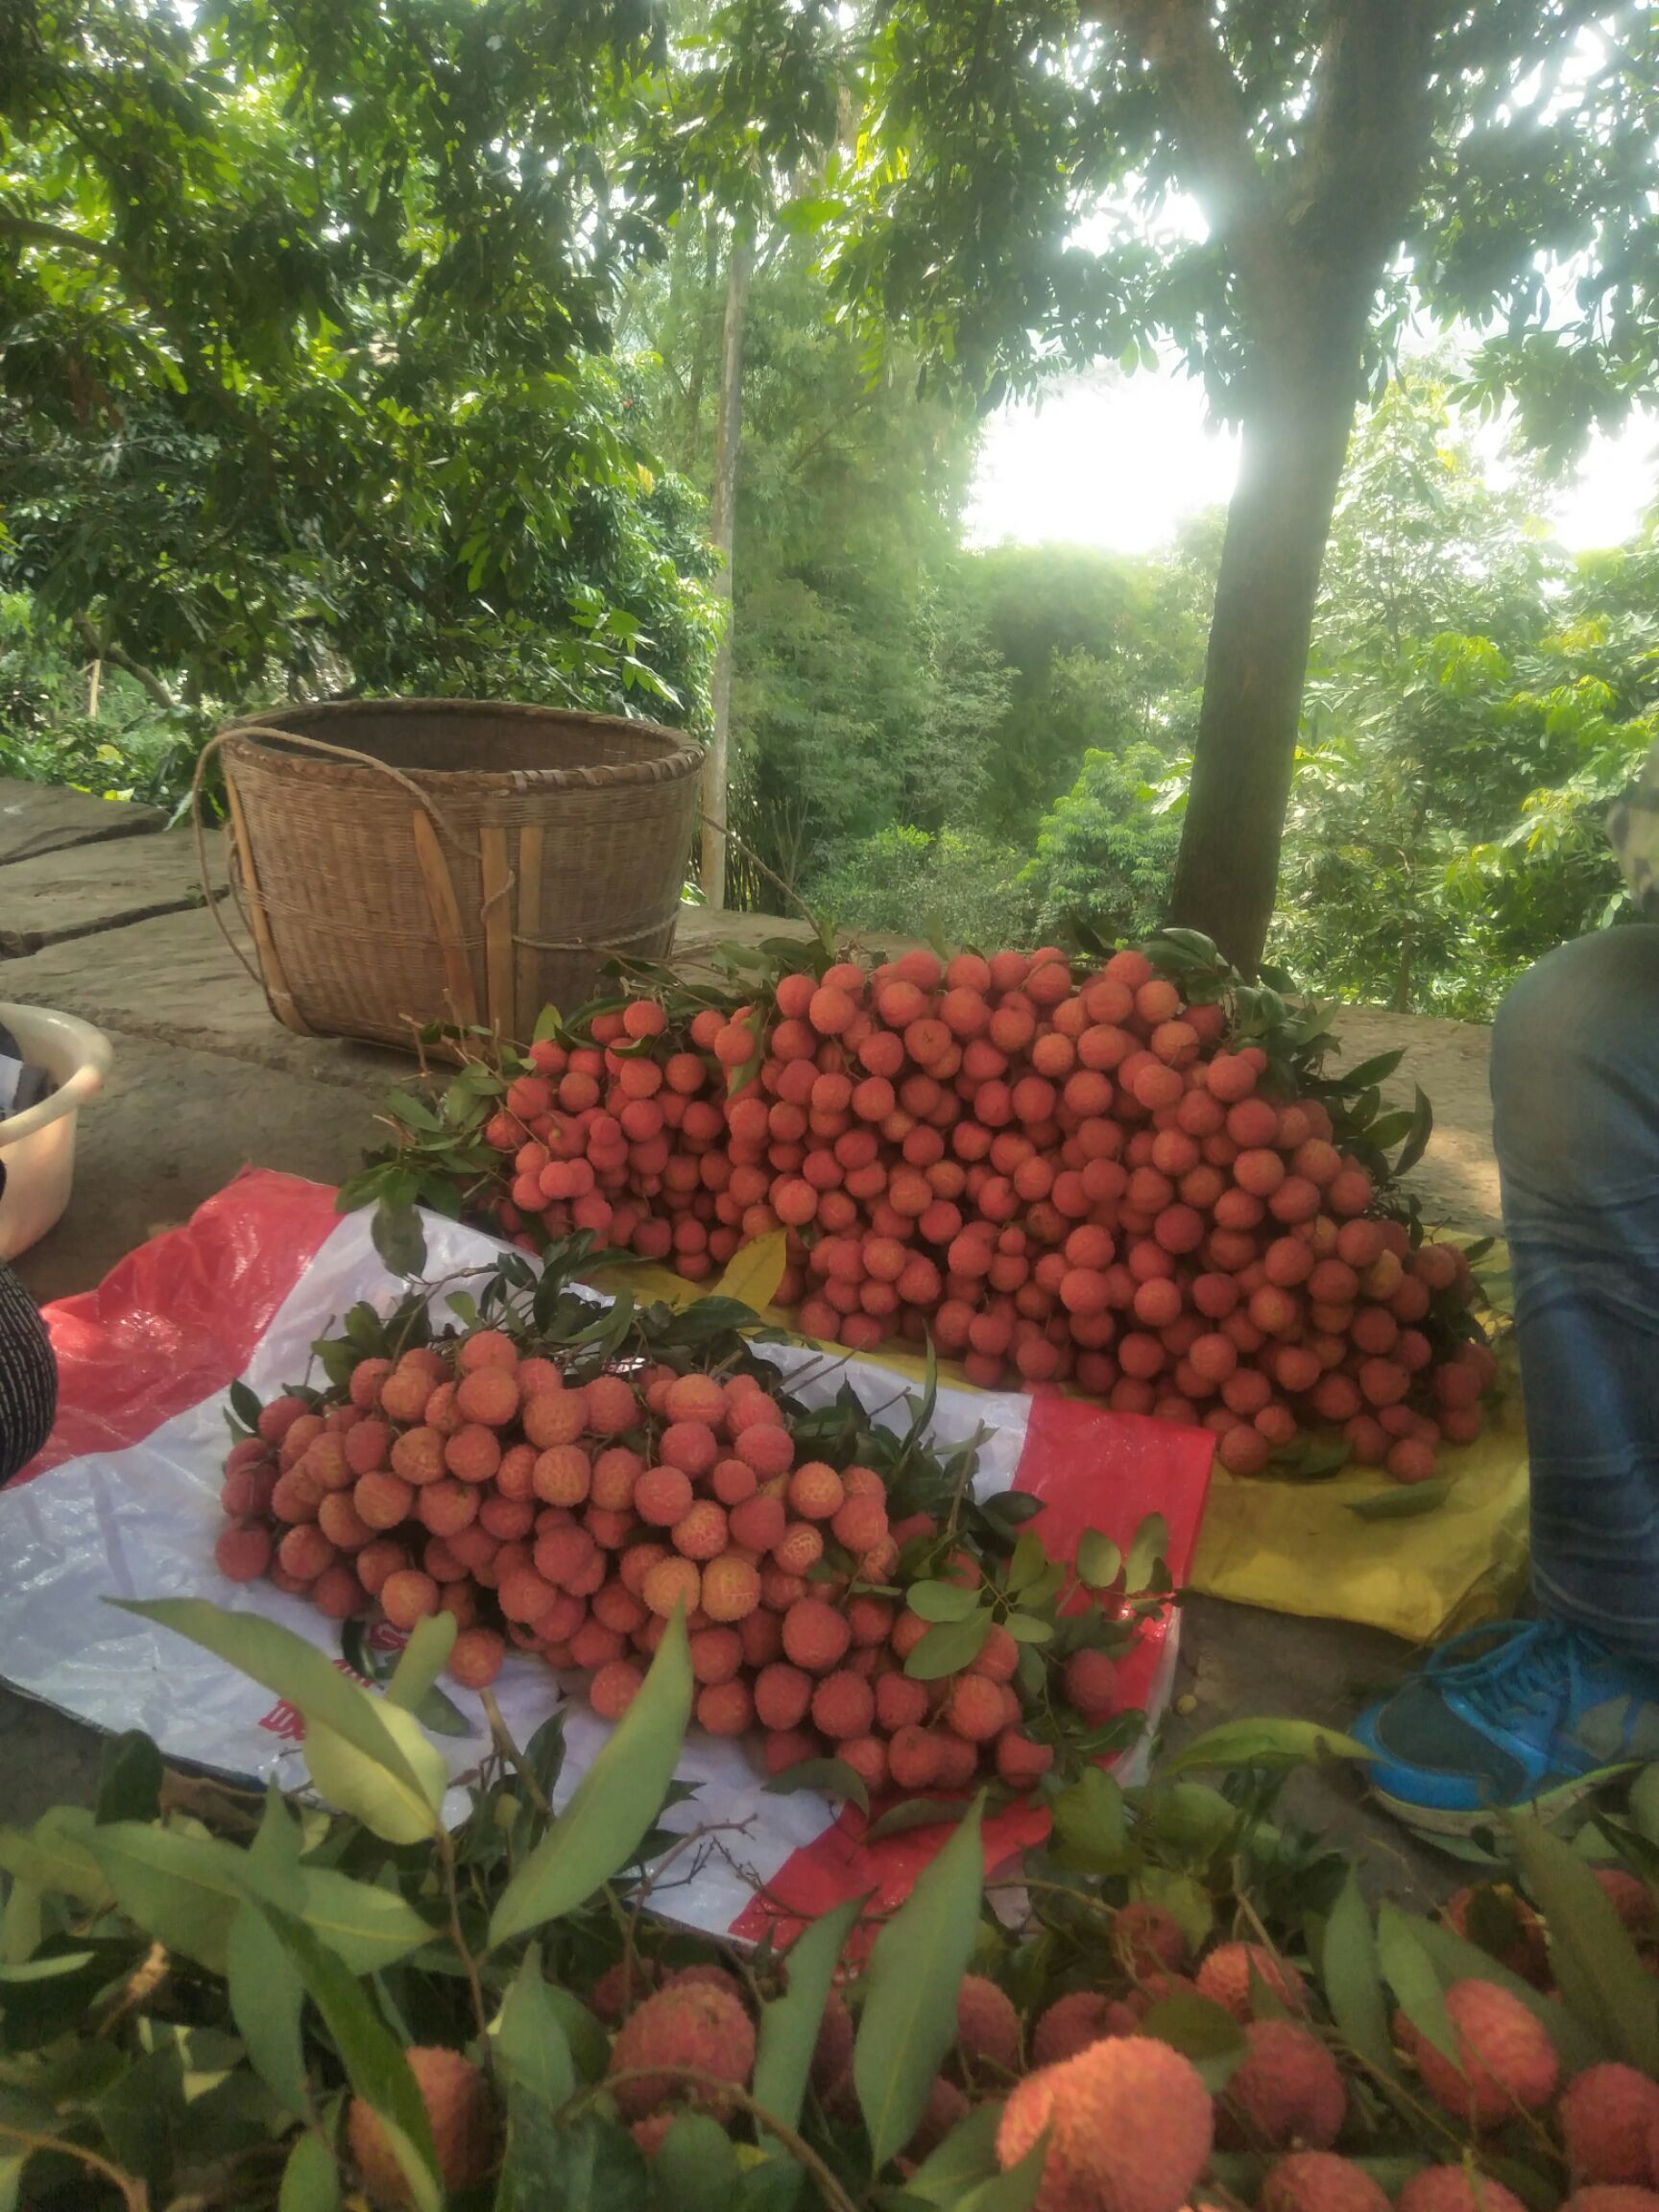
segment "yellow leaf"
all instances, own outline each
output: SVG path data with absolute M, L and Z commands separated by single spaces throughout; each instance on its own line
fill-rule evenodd
M 445 1763 L 412 1716 L 381 1700 L 376 1700 L 379 1716 L 421 1786 L 419 1793 L 324 1723 L 308 1719 L 303 1746 L 306 1764 L 319 1792 L 340 1810 L 361 1820 L 377 1837 L 394 1843 L 412 1843 L 433 1836 L 448 1779 Z
M 707 1295 L 733 1299 L 761 1313 L 774 1303 L 787 1263 L 787 1233 L 780 1228 L 739 1248 L 718 1281 L 712 1286 Z

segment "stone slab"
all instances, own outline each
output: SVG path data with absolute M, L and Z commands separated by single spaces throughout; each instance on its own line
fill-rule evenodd
M 212 912 L 198 906 L 107 931 L 94 940 L 71 939 L 0 966 L 0 997 L 71 1012 L 118 1036 L 143 1037 L 217 1054 L 306 1079 L 344 1086 L 373 1094 L 409 1076 L 411 1058 L 386 1049 L 344 1041 L 301 1038 L 282 1027 L 270 1013 L 261 986 L 246 972 L 221 934 Z M 226 917 L 241 944 L 247 940 L 227 907 Z
M 184 829 L 151 836 L 132 836 L 65 849 L 16 861 L 0 872 L 0 960 L 24 956 L 51 945 L 103 932 L 173 912 L 204 905 L 193 831 Z M 208 839 L 209 878 L 218 897 L 225 896 L 222 831 Z
M 125 838 L 161 830 L 165 816 L 152 805 L 106 800 L 64 787 L 41 785 L 11 779 L 0 779 L 0 866 L 18 862 L 47 853 L 115 838 Z

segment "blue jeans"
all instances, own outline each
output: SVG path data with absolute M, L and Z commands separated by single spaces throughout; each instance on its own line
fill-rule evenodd
M 1530 1455 L 1533 1579 L 1540 1610 L 1583 1628 L 1625 1655 L 1659 1663 L 1659 926 L 1632 924 L 1566 945 L 1540 961 L 1506 996 L 1495 1021 L 1491 1064 L 1496 1142 L 1513 1271 L 1517 1335 Z

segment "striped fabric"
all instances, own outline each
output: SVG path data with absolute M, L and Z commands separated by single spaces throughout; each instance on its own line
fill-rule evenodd
M 52 1427 L 57 1404 L 57 1369 L 49 1339 L 36 1309 L 15 1275 L 0 1262 L 0 1482 L 8 1480 L 40 1451 Z

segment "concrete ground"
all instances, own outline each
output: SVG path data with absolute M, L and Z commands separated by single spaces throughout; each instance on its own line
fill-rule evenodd
M 378 1048 L 293 1036 L 278 1025 L 209 915 L 182 832 L 162 832 L 158 819 L 71 794 L 0 782 L 0 998 L 73 1011 L 110 1033 L 115 1064 L 106 1094 L 84 1112 L 74 1201 L 65 1220 L 18 1264 L 27 1287 L 43 1302 L 91 1287 L 136 1242 L 180 1220 L 249 1163 L 332 1182 L 344 1178 L 377 1141 L 375 1102 L 410 1063 Z M 1270 1615 L 1195 1597 L 1185 1612 L 1179 1708 L 1167 1725 L 1171 1743 L 1242 1715 L 1294 1715 L 1340 1729 L 1363 1695 L 1399 1677 L 1412 1661 L 1408 1647 L 1375 1630 Z M 1414 1178 L 1430 1218 L 1476 1232 L 1498 1227 L 1486 1090 L 1484 1030 L 1356 1008 L 1335 1019 L 1350 1066 L 1397 1045 L 1408 1046 L 1408 1070 L 1384 1088 L 1407 1103 L 1413 1076 L 1432 1097 L 1440 1119 L 1430 1156 Z M 0 1788 L 9 1820 L 25 1822 L 55 1801 L 90 1799 L 103 1748 L 96 1731 L 0 1688 Z M 1364 1862 L 1375 1886 L 1406 1898 L 1444 1892 L 1456 1879 L 1450 1863 L 1419 1853 L 1370 1809 L 1344 1768 L 1296 1775 L 1287 1799 L 1290 1815 Z M 677 951 L 691 966 L 717 937 L 777 937 L 792 927 L 771 917 L 714 917 L 687 909 Z

